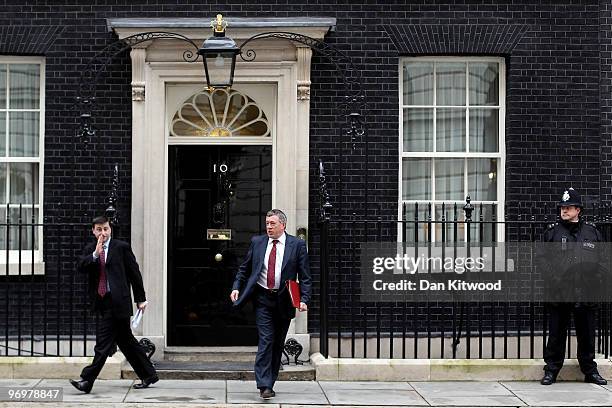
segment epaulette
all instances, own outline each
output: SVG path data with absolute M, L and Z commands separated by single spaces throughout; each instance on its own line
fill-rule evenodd
M 552 223 L 547 225 L 547 229 L 551 229 L 558 225 L 558 223 Z
M 597 225 L 594 223 L 590 221 L 585 221 L 584 224 L 591 226 L 594 228 L 597 228 Z

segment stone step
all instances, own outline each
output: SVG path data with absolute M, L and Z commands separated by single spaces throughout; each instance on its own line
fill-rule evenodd
M 154 363 L 160 379 L 184 379 L 188 380 L 201 379 L 234 380 L 254 380 L 253 361 L 247 362 L 211 362 L 189 361 L 171 361 L 165 360 Z M 279 374 L 279 381 L 310 381 L 315 380 L 315 368 L 306 362 L 302 365 L 297 365 L 283 366 Z M 129 364 L 125 363 L 122 369 L 122 378 L 127 379 L 136 379 L 138 378 Z
M 168 347 L 164 349 L 164 360 L 171 361 L 194 362 L 254 362 L 257 350 L 257 346 L 246 346 L 244 347 Z

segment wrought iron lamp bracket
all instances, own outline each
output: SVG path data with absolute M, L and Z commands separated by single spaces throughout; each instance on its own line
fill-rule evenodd
M 362 89 L 360 72 L 351 59 L 345 54 L 336 48 L 327 43 L 302 34 L 287 32 L 265 32 L 253 36 L 245 40 L 240 47 L 240 56 L 242 60 L 248 62 L 253 61 L 256 57 L 256 51 L 250 47 L 250 43 L 256 40 L 267 39 L 271 38 L 282 39 L 303 44 L 311 48 L 315 52 L 327 58 L 327 60 L 333 64 L 342 82 L 345 92 L 345 96 L 344 101 L 340 102 L 338 108 L 347 119 L 348 125 L 345 134 L 350 138 L 352 150 L 356 150 L 358 144 L 362 137 L 366 134 L 365 125 L 365 121 L 361 113 L 365 106 L 365 100 Z
M 183 60 L 190 63 L 196 62 L 200 57 L 197 53 L 198 45 L 191 39 L 181 34 L 170 32 L 157 31 L 140 33 L 115 41 L 107 46 L 90 59 L 81 73 L 78 86 L 78 91 L 75 101 L 75 108 L 79 113 L 79 124 L 77 136 L 82 144 L 87 145 L 96 132 L 93 123 L 93 112 L 96 106 L 96 99 L 95 94 L 98 83 L 102 75 L 115 58 L 136 45 L 157 39 L 174 39 L 186 42 L 195 49 L 194 50 L 188 49 L 183 52 Z

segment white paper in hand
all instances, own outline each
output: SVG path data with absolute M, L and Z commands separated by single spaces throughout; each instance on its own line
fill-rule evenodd
M 141 309 L 138 309 L 136 313 L 131 319 L 131 325 L 133 329 L 136 329 L 139 325 L 143 315 L 143 313 Z

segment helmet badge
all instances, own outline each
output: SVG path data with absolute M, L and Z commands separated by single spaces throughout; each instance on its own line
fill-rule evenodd
M 567 190 L 563 192 L 562 200 L 563 202 L 567 202 L 570 198 L 569 192 Z

